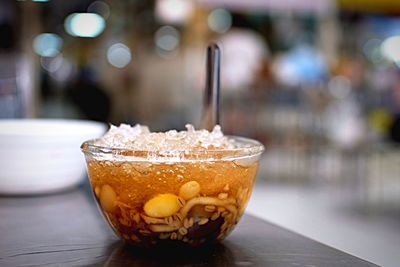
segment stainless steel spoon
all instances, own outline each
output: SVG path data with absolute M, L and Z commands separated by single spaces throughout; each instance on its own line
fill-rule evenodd
M 215 125 L 220 124 L 220 73 L 221 51 L 219 47 L 216 43 L 211 43 L 207 49 L 206 76 L 206 82 L 204 94 L 203 106 L 201 122 L 201 128 L 211 131 Z

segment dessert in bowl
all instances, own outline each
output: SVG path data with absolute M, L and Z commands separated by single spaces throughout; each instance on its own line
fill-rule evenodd
M 137 125 L 133 127 L 123 124 L 118 127 L 113 126 L 102 138 L 84 142 L 81 147 L 86 157 L 89 180 L 96 200 L 104 216 L 117 235 L 131 244 L 145 247 L 168 242 L 187 244 L 193 246 L 223 240 L 234 228 L 244 211 L 252 190 L 258 166 L 259 158 L 264 148 L 259 142 L 250 139 L 223 135 L 218 125 L 210 132 L 206 130 L 195 130 L 192 125 L 187 125 L 187 131 L 178 132 L 174 130 L 163 133 L 150 132 L 146 126 Z

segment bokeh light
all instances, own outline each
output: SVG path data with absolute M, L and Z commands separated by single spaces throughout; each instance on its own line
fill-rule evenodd
M 362 50 L 366 58 L 370 61 L 375 64 L 377 64 L 381 62 L 383 58 L 382 55 L 380 48 L 382 41 L 378 39 L 374 38 L 375 39 L 370 39 L 363 45 Z
M 34 51 L 39 55 L 43 57 L 53 57 L 60 53 L 61 48 L 63 43 L 61 37 L 56 34 L 52 33 L 42 33 L 35 37 L 33 44 Z
M 277 59 L 274 69 L 278 80 L 283 84 L 290 86 L 297 86 L 301 84 L 315 84 L 323 80 L 326 75 L 327 70 L 325 60 L 317 49 L 313 47 L 306 45 L 301 44 L 296 47 L 292 48 L 288 53 L 283 55 Z
M 124 44 L 120 43 L 116 43 L 111 46 L 110 47 L 107 51 L 107 59 L 110 64 L 115 67 L 119 68 L 123 68 L 129 64 L 132 58 L 130 49 Z
M 108 4 L 103 1 L 96 1 L 92 3 L 91 3 L 87 9 L 87 12 L 92 13 L 96 13 L 100 15 L 105 19 L 109 19 L 108 18 L 110 15 L 110 8 Z
M 63 63 L 63 55 L 61 54 L 59 54 L 55 57 L 42 57 L 40 60 L 41 67 L 47 71 L 51 73 L 55 72 L 60 68 Z
M 163 22 L 168 23 L 182 23 L 186 21 L 193 12 L 193 2 L 185 0 L 157 0 L 156 5 L 155 12 L 158 19 Z
M 215 9 L 209 14 L 208 19 L 208 25 L 211 30 L 218 33 L 224 33 L 228 31 L 231 28 L 232 24 L 232 17 L 230 13 L 226 10 L 224 9 Z
M 383 41 L 381 47 L 381 52 L 382 54 L 385 58 L 398 64 L 400 63 L 400 36 L 392 36 Z
M 218 42 L 221 46 L 222 50 L 221 69 L 225 70 L 221 74 L 221 83 L 231 90 L 243 90 L 252 82 L 259 71 L 264 57 L 268 54 L 268 48 L 260 36 L 253 32 L 240 29 L 235 29 L 221 36 L 218 40 Z
M 50 76 L 55 80 L 59 82 L 65 82 L 69 80 L 74 74 L 77 70 L 74 67 L 66 58 L 62 57 L 60 59 L 53 61 L 50 63 L 50 67 L 52 71 L 49 71 Z
M 171 26 L 163 26 L 157 30 L 154 37 L 155 43 L 157 47 L 158 48 L 165 51 L 172 51 L 176 49 L 179 45 L 180 41 L 180 35 L 179 31 L 175 28 Z
M 78 37 L 84 37 L 93 38 L 98 36 L 104 31 L 105 27 L 105 21 L 103 17 L 97 14 L 93 13 L 73 13 L 66 18 L 64 24 L 65 29 L 70 35 Z

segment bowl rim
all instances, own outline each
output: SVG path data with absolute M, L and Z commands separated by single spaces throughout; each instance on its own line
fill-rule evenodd
M 242 158 L 255 157 L 260 156 L 265 149 L 263 144 L 256 140 L 244 137 L 229 135 L 225 135 L 230 139 L 243 145 L 244 146 L 233 148 L 223 148 L 195 150 L 179 150 L 164 151 L 160 152 L 155 150 L 140 150 L 112 147 L 99 146 L 94 144 L 98 139 L 91 139 L 82 143 L 81 150 L 86 156 L 104 157 L 105 159 L 109 159 L 109 157 L 114 157 L 117 159 L 124 159 L 128 160 L 130 159 L 146 161 L 162 161 L 166 160 L 171 161 L 200 160 L 205 160 L 209 161 L 218 160 L 233 160 Z
M 0 136 L 18 136 L 22 137 L 35 136 L 45 137 L 54 136 L 80 136 L 93 133 L 94 132 L 105 132 L 107 128 L 106 124 L 102 122 L 88 120 L 70 119 L 48 118 L 22 118 L 18 119 L 0 119 Z M 49 131 L 45 130 L 52 129 Z

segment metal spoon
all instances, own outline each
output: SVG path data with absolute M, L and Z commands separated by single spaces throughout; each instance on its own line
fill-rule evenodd
M 210 131 L 214 128 L 214 126 L 220 123 L 220 71 L 221 51 L 219 47 L 216 43 L 211 43 L 207 49 L 206 76 L 206 84 L 204 93 L 203 108 L 201 122 L 201 128 L 206 129 Z

